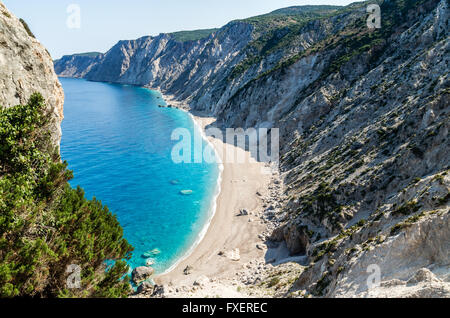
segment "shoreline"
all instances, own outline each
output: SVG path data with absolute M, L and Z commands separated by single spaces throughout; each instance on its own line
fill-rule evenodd
M 198 235 L 195 241 L 189 248 L 184 255 L 179 258 L 175 263 L 162 273 L 157 275 L 157 277 L 166 275 L 176 269 L 178 265 L 188 258 L 193 253 L 195 249 L 202 241 L 206 235 L 213 220 L 217 210 L 217 201 L 222 191 L 222 182 L 224 167 L 223 163 L 216 148 L 215 147 L 205 134 L 204 129 L 193 114 L 188 111 L 184 109 L 178 108 L 179 109 L 186 112 L 192 120 L 196 129 L 198 129 L 203 139 L 211 149 L 213 149 L 215 153 L 215 157 L 220 161 L 217 163 L 218 167 L 219 173 L 216 184 L 216 189 L 211 202 L 211 206 L 209 209 L 207 219 L 203 228 Z M 164 95 L 160 94 L 163 96 L 164 101 L 166 101 Z
M 153 280 L 159 285 L 171 286 L 181 284 L 191 284 L 200 278 L 216 279 L 228 275 L 242 267 L 241 259 L 247 262 L 257 258 L 264 257 L 264 251 L 256 248 L 257 244 L 261 242 L 260 235 L 265 229 L 264 223 L 256 217 L 262 210 L 262 201 L 257 194 L 266 192 L 272 176 L 260 173 L 265 164 L 252 159 L 249 153 L 215 138 L 205 136 L 205 128 L 214 122 L 215 118 L 204 116 L 197 113 L 193 113 L 184 105 L 175 101 L 172 96 L 166 96 L 159 91 L 166 104 L 187 112 L 201 131 L 203 137 L 214 150 L 216 155 L 220 160 L 219 167 L 221 171 L 218 180 L 218 192 L 212 203 L 211 215 L 195 244 L 189 249 L 185 256 L 181 258 L 165 272 L 156 276 Z M 246 163 L 223 163 L 226 151 L 244 151 L 246 158 Z M 251 211 L 248 216 L 237 216 L 241 209 Z M 184 274 L 186 269 L 191 269 L 189 275 Z

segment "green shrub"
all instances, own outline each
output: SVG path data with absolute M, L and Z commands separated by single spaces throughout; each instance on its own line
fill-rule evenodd
M 30 37 L 35 38 L 35 36 L 31 31 L 27 23 L 21 18 L 22 19 L 19 19 L 22 24 L 24 27 L 27 33 Z
M 269 281 L 268 286 L 270 288 L 275 286 L 279 284 L 280 281 L 279 277 L 275 277 L 273 278 Z
M 359 227 L 363 227 L 367 222 L 365 219 L 361 219 L 356 225 Z
M 203 29 L 205 30 L 184 31 L 177 32 L 173 33 L 171 33 L 171 36 L 177 41 L 182 42 L 195 41 L 203 39 L 208 37 L 219 29 Z
M 440 198 L 439 197 L 438 204 L 442 206 L 443 205 L 447 204 L 450 200 L 450 192 L 448 193 L 444 196 Z
M 404 215 L 408 215 L 418 211 L 421 208 L 420 205 L 418 205 L 417 201 L 411 201 L 403 205 L 397 209 L 393 212 L 393 215 L 400 215 L 398 214 Z
M 329 272 L 325 272 L 325 274 L 318 280 L 316 285 L 314 294 L 317 296 L 323 296 L 326 289 L 329 285 L 331 282 L 331 276 Z

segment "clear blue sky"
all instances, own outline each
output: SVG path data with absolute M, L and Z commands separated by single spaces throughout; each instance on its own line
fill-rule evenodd
M 2 0 L 9 10 L 17 16 L 25 19 L 36 36 L 48 49 L 54 58 L 59 58 L 63 55 L 68 54 L 95 51 L 105 52 L 119 40 L 124 39 L 134 39 L 142 36 L 177 31 L 221 27 L 231 20 L 249 17 L 270 12 L 276 9 L 296 5 L 316 4 L 346 5 L 357 0 L 188 0 L 37 0 Z M 77 4 L 81 10 L 81 29 L 71 29 L 67 27 L 67 20 L 69 16 L 67 9 L 70 4 Z

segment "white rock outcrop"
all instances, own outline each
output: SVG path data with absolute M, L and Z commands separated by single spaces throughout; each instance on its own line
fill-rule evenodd
M 60 124 L 63 119 L 64 92 L 55 72 L 52 59 L 48 51 L 42 46 L 40 42 L 30 35 L 28 33 L 21 21 L 8 10 L 2 2 L 0 4 L 0 107 L 11 107 L 20 104 L 26 104 L 29 98 L 33 93 L 38 92 L 44 97 L 46 104 L 54 119 L 52 130 L 52 137 L 54 145 L 59 145 L 61 134 Z

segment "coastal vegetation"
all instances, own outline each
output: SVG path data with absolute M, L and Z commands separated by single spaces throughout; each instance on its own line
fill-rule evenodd
M 249 43 L 245 49 L 246 53 L 246 58 L 234 67 L 230 75 L 230 79 L 234 79 L 244 73 L 254 65 L 259 63 L 265 59 L 268 55 L 280 50 L 286 50 L 292 47 L 299 45 L 298 36 L 301 35 L 301 29 L 309 22 L 334 14 L 341 7 L 331 6 L 304 6 L 300 7 L 293 7 L 277 10 L 271 13 L 238 21 L 251 24 L 254 28 L 255 39 Z
M 0 108 L 0 297 L 30 296 L 35 297 L 126 297 L 131 289 L 128 281 L 122 279 L 128 271 L 126 260 L 133 249 L 123 237 L 123 231 L 115 216 L 96 199 L 86 200 L 82 188 L 72 189 L 68 182 L 73 177 L 73 173 L 67 169 L 67 162 L 61 162 L 59 150 L 54 148 L 50 142 L 50 117 L 41 94 L 33 94 L 27 104 L 4 109 Z M 80 269 L 80 285 L 71 289 L 67 283 L 69 266 L 75 266 Z
M 209 36 L 213 33 L 219 29 L 214 28 L 212 29 L 205 29 L 201 30 L 185 31 L 176 32 L 169 34 L 177 41 L 182 42 L 195 41 L 200 40 Z
M 103 53 L 97 52 L 87 52 L 85 53 L 81 53 L 75 54 L 73 55 L 84 57 L 82 56 L 86 57 L 90 57 L 94 58 Z
M 270 31 L 284 27 L 296 25 L 334 13 L 343 7 L 338 6 L 322 5 L 315 6 L 314 4 L 309 6 L 295 6 L 276 10 L 270 13 L 248 18 L 239 21 L 245 22 L 253 25 L 257 34 L 266 33 Z
M 18 20 L 21 22 L 25 29 L 27 33 L 30 37 L 35 38 L 35 36 L 32 32 L 25 20 L 22 19 L 22 18 Z

